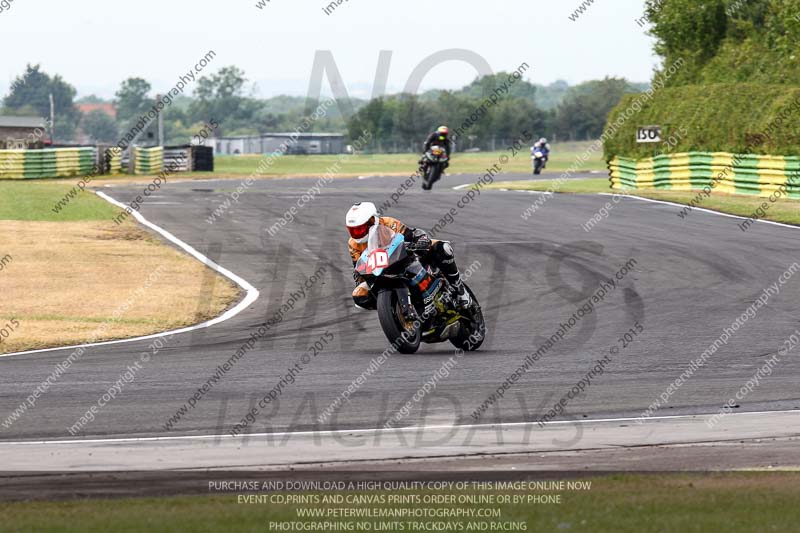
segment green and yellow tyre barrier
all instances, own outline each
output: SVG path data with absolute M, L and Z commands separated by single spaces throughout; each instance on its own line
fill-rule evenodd
M 720 192 L 753 195 L 763 197 L 769 196 L 779 189 L 784 187 L 789 198 L 800 198 L 800 158 L 779 156 L 700 152 L 690 152 L 657 156 L 638 160 L 616 156 L 608 162 L 612 189 L 641 189 L 690 191 L 710 187 Z
M 96 160 L 96 148 L 64 148 L 37 150 L 0 150 L 0 179 L 33 179 L 56 178 L 88 175 L 93 172 Z
M 157 147 L 153 148 L 134 148 L 132 156 L 135 160 L 135 174 L 157 174 L 162 172 L 164 164 L 164 154 L 163 147 Z

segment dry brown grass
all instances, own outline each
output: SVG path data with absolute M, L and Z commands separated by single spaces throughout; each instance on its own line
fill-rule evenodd
M 3 251 L 14 258 L 0 273 L 0 329 L 15 319 L 20 324 L 0 345 L 0 353 L 140 336 L 194 324 L 219 315 L 240 297 L 239 288 L 189 256 L 168 246 L 133 224 L 118 226 L 111 222 L 32 222 L 0 221 L 0 233 L 3 237 Z

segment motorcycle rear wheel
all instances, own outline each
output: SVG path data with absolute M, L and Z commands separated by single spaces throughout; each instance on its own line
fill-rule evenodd
M 420 346 L 421 340 L 421 332 L 419 328 L 414 329 L 412 333 L 408 333 L 413 329 L 413 324 L 408 324 L 402 313 L 399 303 L 397 291 L 391 290 L 379 292 L 377 302 L 377 309 L 380 323 L 383 331 L 390 343 L 402 354 L 413 354 L 417 352 Z

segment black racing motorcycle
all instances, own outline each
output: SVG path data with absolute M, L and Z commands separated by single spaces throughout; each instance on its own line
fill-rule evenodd
M 382 225 L 375 225 L 370 230 L 367 249 L 363 252 L 354 269 L 367 283 L 372 293 L 376 295 L 379 320 L 383 331 L 390 342 L 402 354 L 412 354 L 417 352 L 421 343 L 441 343 L 449 340 L 456 347 L 464 351 L 475 351 L 483 344 L 487 332 L 481 308 L 474 293 L 466 286 L 473 301 L 469 309 L 458 309 L 456 297 L 456 292 L 439 269 L 424 264 L 419 260 L 423 252 L 410 243 L 406 243 L 403 236 Z
M 423 157 L 423 182 L 422 186 L 423 190 L 431 190 L 434 183 L 441 179 L 448 164 L 449 158 L 444 148 L 437 146 L 433 146 Z

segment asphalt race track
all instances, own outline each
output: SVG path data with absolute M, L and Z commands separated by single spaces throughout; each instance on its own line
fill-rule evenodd
M 590 233 L 581 227 L 612 198 L 599 195 L 554 195 L 527 221 L 520 216 L 540 194 L 485 190 L 461 210 L 456 204 L 469 190 L 452 188 L 475 182 L 476 176 L 451 176 L 430 192 L 408 191 L 387 214 L 429 231 L 452 207 L 458 212 L 437 237 L 453 241 L 461 270 L 473 265 L 469 282 L 484 307 L 490 336 L 480 351 L 455 359 L 455 367 L 396 426 L 407 427 L 534 422 L 544 415 L 614 348 L 618 348 L 603 372 L 553 420 L 559 423 L 639 417 L 763 292 L 800 258 L 799 230 L 760 222 L 744 233 L 735 218 L 697 211 L 682 219 L 676 206 L 623 198 Z M 381 206 L 406 178 L 372 177 L 365 179 L 337 179 L 301 210 L 295 220 L 271 238 L 266 230 L 317 181 L 309 178 L 256 181 L 223 216 L 210 225 L 206 219 L 239 184 L 239 180 L 175 182 L 142 205 L 142 215 L 254 285 L 261 297 L 240 315 L 211 328 L 175 336 L 80 434 L 71 437 L 68 430 L 150 346 L 150 340 L 93 347 L 10 429 L 0 428 L 0 449 L 3 442 L 228 434 L 325 333 L 332 341 L 300 371 L 246 431 L 256 433 L 375 429 L 383 426 L 455 353 L 450 344 L 424 345 L 416 356 L 392 355 L 327 422 L 320 424 L 316 419 L 388 346 L 375 314 L 355 311 L 350 296 L 353 284 L 343 225 L 344 213 L 355 201 L 370 200 Z M 653 417 L 715 414 L 799 328 L 800 275 L 794 275 L 690 378 Z M 0 420 L 4 420 L 71 352 L 64 350 L 0 358 Z M 800 410 L 800 360 L 793 351 L 733 409 L 735 413 Z M 320 267 L 326 272 L 282 319 L 167 432 L 164 424 Z M 499 386 L 626 263 L 634 267 L 537 362 L 477 420 L 471 415 Z M 129 202 L 142 187 L 129 185 L 102 189 L 118 201 Z M 624 349 L 618 340 L 638 322 L 645 329 Z M 780 426 L 797 428 L 797 416 L 790 413 Z M 760 414 L 749 418 L 757 426 Z M 795 428 L 783 437 L 800 434 Z

